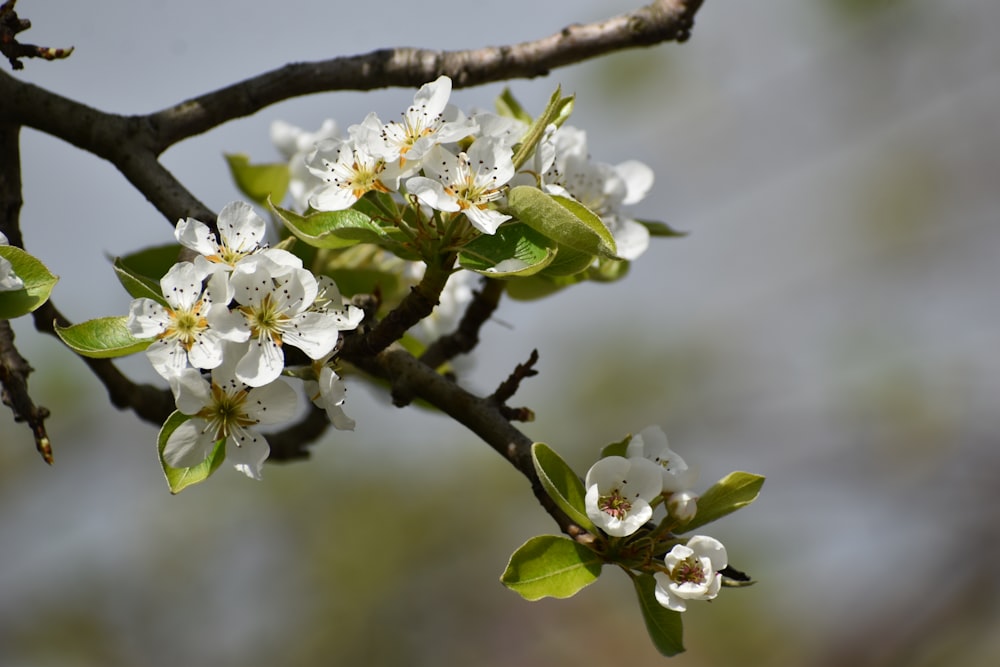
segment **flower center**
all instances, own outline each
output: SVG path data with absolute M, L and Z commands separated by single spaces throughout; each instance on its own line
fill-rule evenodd
M 230 393 L 223 387 L 213 382 L 211 386 L 212 399 L 210 403 L 196 415 L 207 421 L 210 429 L 214 431 L 214 441 L 227 438 L 233 431 L 256 424 L 258 421 L 249 417 L 245 408 L 248 392 L 246 388 Z
M 704 584 L 707 578 L 703 563 L 692 555 L 684 560 L 677 563 L 670 574 L 670 578 L 675 582 L 679 584 L 687 583 Z
M 240 309 L 245 316 L 254 338 L 259 338 L 263 336 L 272 338 L 276 343 L 280 344 L 284 326 L 288 318 L 282 311 L 271 294 L 266 294 L 257 307 L 245 306 Z
M 610 494 L 606 495 L 600 496 L 598 500 L 598 508 L 604 512 L 618 520 L 622 520 L 626 517 L 632 506 L 630 501 L 622 495 L 618 489 L 614 489 Z
M 161 335 L 163 339 L 179 340 L 181 344 L 186 350 L 190 350 L 199 335 L 208 328 L 208 323 L 206 318 L 200 314 L 203 302 L 199 301 L 190 310 L 169 310 L 171 323 Z

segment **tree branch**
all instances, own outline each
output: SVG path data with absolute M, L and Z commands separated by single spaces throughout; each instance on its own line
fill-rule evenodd
M 557 33 L 538 40 L 510 45 L 458 51 L 441 51 L 411 48 L 380 49 L 366 54 L 309 63 L 293 63 L 149 115 L 149 120 L 157 129 L 160 151 L 187 137 L 202 133 L 235 118 L 251 115 L 272 104 L 295 97 L 322 92 L 349 90 L 361 91 L 394 86 L 417 87 L 445 73 L 451 77 L 455 87 L 469 87 L 490 82 L 547 75 L 553 69 L 621 50 L 652 45 L 668 41 L 686 42 L 702 0 L 659 0 L 637 10 L 595 23 L 570 25 Z
M 547 494 L 539 481 L 531 456 L 532 440 L 513 426 L 503 414 L 502 406 L 496 401 L 474 395 L 421 362 L 400 346 L 394 344 L 375 357 L 343 358 L 371 375 L 390 381 L 396 405 L 405 405 L 412 398 L 419 398 L 433 405 L 466 427 L 490 446 L 530 481 L 533 492 L 541 505 L 553 518 L 564 533 L 579 541 L 588 541 L 593 538 L 586 531 L 567 517 Z
M 500 280 L 484 279 L 482 287 L 473 292 L 473 297 L 455 331 L 441 337 L 428 346 L 419 359 L 431 368 L 436 368 L 460 354 L 467 353 L 474 349 L 479 341 L 479 332 L 482 326 L 494 314 L 506 284 Z

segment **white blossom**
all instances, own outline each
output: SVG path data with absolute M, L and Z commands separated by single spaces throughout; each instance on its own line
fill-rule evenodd
M 319 142 L 306 161 L 307 167 L 323 183 L 309 196 L 309 204 L 318 211 L 335 211 L 349 208 L 366 193 L 372 191 L 388 193 L 397 189 L 402 172 L 396 163 L 388 163 L 380 156 L 381 128 L 376 116 L 370 116 L 379 129 L 364 133 L 353 127 L 355 137 L 362 137 L 363 141 L 336 139 L 330 139 Z M 370 139 L 374 144 L 366 143 Z
M 628 445 L 626 453 L 627 457 L 643 457 L 657 464 L 662 471 L 663 483 L 662 489 L 664 493 L 674 493 L 690 489 L 696 481 L 697 475 L 696 471 L 688 466 L 684 460 L 669 447 L 667 437 L 659 426 L 652 425 L 646 428 L 632 438 Z
M 614 237 L 618 255 L 626 260 L 634 260 L 644 253 L 651 241 L 647 227 L 623 213 L 622 207 L 637 203 L 647 195 L 653 184 L 654 174 L 648 166 L 638 161 L 626 161 L 616 166 L 591 160 L 587 151 L 586 136 L 582 130 L 564 125 L 552 135 L 555 157 L 543 176 L 543 188 L 548 192 L 570 197 L 580 202 L 600 217 Z
M 712 537 L 697 535 L 689 539 L 686 545 L 675 545 L 664 559 L 666 572 L 656 572 L 654 576 L 656 583 L 654 594 L 658 603 L 672 611 L 685 612 L 688 600 L 710 600 L 716 597 L 721 587 L 721 576 L 719 572 L 727 567 L 728 559 L 725 547 L 717 540 Z
M 406 190 L 432 209 L 445 212 L 463 212 L 474 227 L 487 234 L 494 234 L 499 225 L 511 217 L 489 208 L 489 204 L 503 196 L 501 189 L 514 175 L 511 149 L 495 138 L 481 138 L 472 143 L 468 151 L 456 155 L 439 145 L 434 146 L 425 158 L 423 165 L 424 172 L 429 175 L 412 177 L 406 181 Z
M 355 430 L 355 421 L 348 416 L 343 409 L 343 405 L 346 399 L 347 388 L 344 382 L 330 366 L 322 363 L 316 363 L 314 367 L 318 366 L 317 379 L 305 381 L 305 390 L 310 399 L 316 406 L 325 410 L 330 421 L 337 430 Z
M 295 208 L 303 212 L 308 206 L 308 199 L 314 189 L 324 182 L 311 172 L 306 165 L 306 159 L 320 141 L 338 137 L 338 128 L 336 122 L 327 118 L 316 132 L 307 132 L 300 128 L 281 120 L 274 121 L 269 129 L 272 143 L 288 161 L 289 177 L 288 192 Z
M 211 383 L 207 382 L 197 370 L 187 369 L 171 381 L 171 385 L 179 412 L 192 417 L 172 431 L 165 445 L 163 455 L 165 462 L 172 467 L 183 468 L 198 465 L 210 455 L 220 440 L 225 440 L 226 459 L 249 478 L 260 479 L 262 466 L 270 452 L 267 440 L 254 429 L 255 425 L 280 423 L 292 419 L 297 411 L 297 397 L 295 391 L 281 379 L 260 387 L 250 388 L 233 376 L 231 362 L 213 370 Z
M 140 298 L 132 301 L 126 323 L 127 330 L 137 338 L 157 338 L 145 351 L 151 363 L 160 376 L 170 379 L 189 366 L 204 369 L 215 368 L 223 361 L 224 340 L 234 340 L 233 336 L 210 326 L 210 317 L 213 313 L 225 312 L 232 295 L 225 274 L 212 274 L 204 267 L 200 268 L 189 262 L 181 262 L 174 265 L 160 281 L 161 289 L 167 306 L 149 298 Z M 210 275 L 207 286 L 203 288 L 204 280 Z
M 609 535 L 620 537 L 629 535 L 635 532 L 652 517 L 653 511 L 650 502 L 660 494 L 662 485 L 662 474 L 656 465 L 644 458 L 626 458 L 618 456 L 609 456 L 599 460 L 588 471 L 585 482 L 585 505 L 588 517 L 601 529 Z
M 478 129 L 475 122 L 466 118 L 452 105 L 448 104 L 453 81 L 443 74 L 435 80 L 422 86 L 415 95 L 413 103 L 403 115 L 402 121 L 392 121 L 384 125 L 381 132 L 386 152 L 381 155 L 388 161 L 399 159 L 403 163 L 420 161 L 435 144 L 454 142 L 475 133 Z
M 339 337 L 338 316 L 310 309 L 318 294 L 317 280 L 309 270 L 278 264 L 263 254 L 245 259 L 234 270 L 230 281 L 238 306 L 229 313 L 212 321 L 213 325 L 237 338 L 250 342 L 235 368 L 235 377 L 251 387 L 266 385 L 276 379 L 284 368 L 283 344 L 287 343 L 299 348 L 311 359 L 320 359 L 332 351 Z
M 266 231 L 266 222 L 253 211 L 252 207 L 244 202 L 236 201 L 228 204 L 221 210 L 217 218 L 218 236 L 203 222 L 190 218 L 179 220 L 175 228 L 175 237 L 180 244 L 199 254 L 210 262 L 229 271 L 241 258 L 259 251 Z

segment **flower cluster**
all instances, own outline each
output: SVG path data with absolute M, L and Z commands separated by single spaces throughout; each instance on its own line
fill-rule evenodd
M 629 537 L 653 519 L 655 508 L 662 503 L 666 508 L 666 515 L 661 522 L 661 526 L 683 525 L 693 519 L 697 511 L 697 496 L 690 489 L 697 475 L 669 446 L 665 434 L 658 426 L 650 426 L 631 438 L 627 445 L 625 456 L 609 455 L 596 462 L 587 473 L 585 481 L 585 505 L 588 516 L 601 531 L 614 538 Z M 655 572 L 657 602 L 673 611 L 685 611 L 687 600 L 699 599 L 708 600 L 715 598 L 721 586 L 721 571 L 728 565 L 725 547 L 713 538 L 699 535 L 689 539 L 686 544 L 675 544 L 664 559 L 664 565 Z
M 308 133 L 280 121 L 271 126 L 272 140 L 288 159 L 291 177 L 289 192 L 297 208 L 333 211 L 349 208 L 368 192 L 395 193 L 408 202 L 413 198 L 429 209 L 447 217 L 462 214 L 481 233 L 492 234 L 511 217 L 496 209 L 503 203 L 508 186 L 530 183 L 549 193 L 574 198 L 595 212 L 608 226 L 624 259 L 633 260 L 645 251 L 650 240 L 647 228 L 623 213 L 623 207 L 640 201 L 652 187 L 653 172 L 643 163 L 632 161 L 615 166 L 590 160 L 584 132 L 571 127 L 550 125 L 520 173 L 516 173 L 513 157 L 515 148 L 524 138 L 530 126 L 516 119 L 481 111 L 466 114 L 449 103 L 452 81 L 445 75 L 421 87 L 400 120 L 383 123 L 374 112 L 359 124 L 348 127 L 346 137 L 338 137 L 335 122 L 327 121 L 317 133 Z
M 189 218 L 178 222 L 174 232 L 179 243 L 195 253 L 193 260 L 177 262 L 160 281 L 162 301 L 143 297 L 133 300 L 125 326 L 137 338 L 154 338 L 146 353 L 154 369 L 169 382 L 179 411 L 192 418 L 171 433 L 163 453 L 167 465 L 188 468 L 206 459 L 220 440 L 226 440 L 226 456 L 246 475 L 259 479 L 261 466 L 269 452 L 267 442 L 252 429 L 256 424 L 281 422 L 293 417 L 297 407 L 294 391 L 280 376 L 285 372 L 285 345 L 299 348 L 313 363 L 303 376 L 315 379 L 311 398 L 327 411 L 336 428 L 353 428 L 353 422 L 343 414 L 344 388 L 329 364 L 341 332 L 356 328 L 363 316 L 359 308 L 344 304 L 333 280 L 318 278 L 305 268 L 299 258 L 284 250 L 267 247 L 264 241 L 266 223 L 246 203 L 234 202 L 223 208 L 218 217 L 218 237 L 205 223 Z M 204 379 L 202 371 L 210 371 L 211 381 Z
M 22 289 L 24 284 L 21 278 L 17 276 L 13 269 L 12 264 L 6 259 L 0 256 L 0 291 L 12 291 Z M 0 231 L 0 245 L 9 245 L 7 237 Z

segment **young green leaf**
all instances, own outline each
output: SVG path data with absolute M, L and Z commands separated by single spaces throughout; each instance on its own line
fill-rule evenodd
M 598 555 L 588 548 L 566 537 L 549 535 L 542 535 L 530 539 L 513 554 L 501 578 L 502 583 L 529 601 L 534 601 L 544 597 L 569 598 L 597 579 L 601 571 L 602 561 Z
M 514 118 L 528 125 L 533 121 L 531 117 L 511 92 L 509 88 L 505 87 L 502 93 L 497 99 L 495 105 L 498 115 Z
M 513 223 L 500 227 L 494 235 L 480 235 L 464 246 L 459 255 L 459 263 L 464 268 L 494 277 L 530 276 L 542 270 L 551 264 L 556 255 L 554 244 L 544 236 L 527 225 L 520 223 Z
M 156 283 L 169 271 L 171 267 L 179 261 L 182 247 L 174 243 L 150 247 L 118 258 L 114 260 L 127 269 L 130 273 L 141 276 Z
M 305 216 L 276 206 L 269 202 L 269 207 L 274 214 L 297 238 L 310 245 L 318 248 L 341 249 L 361 243 L 371 243 L 391 251 L 398 256 L 405 259 L 416 259 L 417 255 L 395 238 L 389 230 L 380 226 L 364 213 L 353 208 L 337 211 L 326 211 L 314 212 Z
M 552 124 L 561 125 L 569 116 L 573 107 L 574 97 L 561 97 L 561 88 L 557 88 L 551 97 L 546 107 L 542 112 L 531 124 L 517 148 L 512 160 L 516 169 L 520 169 L 532 154 L 543 137 L 548 126 Z
M 122 262 L 121 258 L 116 258 L 113 265 L 116 276 L 129 295 L 136 299 L 143 298 L 149 298 L 163 305 L 167 305 L 160 286 L 158 282 L 146 276 L 136 272 Z
M 58 277 L 52 274 L 42 262 L 20 248 L 8 245 L 0 245 L 0 256 L 10 262 L 12 271 L 23 282 L 23 288 L 0 292 L 0 319 L 11 319 L 25 315 L 33 311 L 43 304 L 49 297 Z
M 240 191 L 254 202 L 263 205 L 269 198 L 274 201 L 282 201 L 287 191 L 290 178 L 289 166 L 284 163 L 260 164 L 250 164 L 249 157 L 243 154 L 226 154 L 226 159 L 235 183 Z
M 678 527 L 675 532 L 687 532 L 723 517 L 753 502 L 757 497 L 764 482 L 765 478 L 759 475 L 738 471 L 731 473 L 708 489 L 697 501 L 697 512 L 694 518 L 688 523 Z
M 585 271 L 594 264 L 596 256 L 564 246 L 559 246 L 556 251 L 554 260 L 541 271 L 542 275 L 558 277 L 576 275 Z
M 614 258 L 616 251 L 615 241 L 609 230 L 595 214 L 579 203 L 564 197 L 550 195 L 532 186 L 518 186 L 511 189 L 508 195 L 508 211 L 529 226 L 560 244 L 584 253 Z
M 145 350 L 155 339 L 137 339 L 126 329 L 126 316 L 117 316 L 94 319 L 66 327 L 55 326 L 55 330 L 60 339 L 76 353 L 89 358 L 110 358 L 124 356 Z
M 605 458 L 609 456 L 617 456 L 626 457 L 627 448 L 633 436 L 629 434 L 623 440 L 613 443 L 611 443 L 602 448 L 600 457 Z
M 646 227 L 652 237 L 680 237 L 687 236 L 688 232 L 676 230 L 665 223 L 657 221 L 638 220 L 636 221 Z
M 217 442 L 213 452 L 201 463 L 195 466 L 184 468 L 175 468 L 168 465 L 163 458 L 163 453 L 167 442 L 171 434 L 182 424 L 191 418 L 176 410 L 168 418 L 163 425 L 158 435 L 157 443 L 159 460 L 171 494 L 176 494 L 185 488 L 205 480 L 218 468 L 225 459 L 225 440 L 221 439 Z
M 680 613 L 666 608 L 660 605 L 655 598 L 655 578 L 649 574 L 642 574 L 633 579 L 643 617 L 650 637 L 655 647 L 663 656 L 670 657 L 676 655 L 684 651 L 683 640 L 683 625 Z
M 547 493 L 569 518 L 587 531 L 593 532 L 597 529 L 586 513 L 585 499 L 586 491 L 581 480 L 558 454 L 544 443 L 533 443 L 531 451 L 533 464 L 543 487 Z

